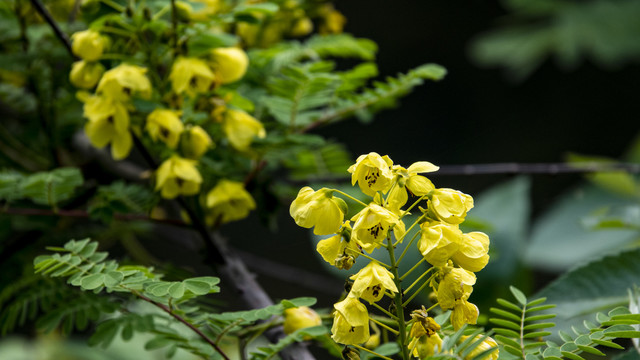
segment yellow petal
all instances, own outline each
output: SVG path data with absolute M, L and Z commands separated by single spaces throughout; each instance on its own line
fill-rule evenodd
M 126 132 L 121 132 L 116 134 L 113 139 L 111 146 L 111 151 L 112 155 L 115 160 L 120 160 L 126 158 L 130 152 L 133 144 L 132 139 L 131 133 L 128 131 L 124 131 Z
M 432 164 L 432 163 L 424 161 L 419 161 L 421 162 L 416 162 L 414 163 L 407 169 L 410 174 L 414 174 L 430 172 L 434 172 L 440 169 L 439 168 L 439 167 Z

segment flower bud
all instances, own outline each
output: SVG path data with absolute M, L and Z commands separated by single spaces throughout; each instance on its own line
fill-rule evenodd
M 216 81 L 222 84 L 234 82 L 242 78 L 246 72 L 249 64 L 249 59 L 246 53 L 241 48 L 229 47 L 227 48 L 216 48 L 211 51 L 211 65 L 214 70 L 215 68 Z
M 99 32 L 92 30 L 87 30 L 74 33 L 71 37 L 73 41 L 72 46 L 72 52 L 79 57 L 87 61 L 96 61 L 101 57 L 108 41 Z
M 300 329 L 321 325 L 322 322 L 320 317 L 315 311 L 310 308 L 305 306 L 301 306 L 301 307 L 285 309 L 284 314 L 284 331 L 286 334 L 290 334 Z
M 183 133 L 183 138 L 181 144 L 181 149 L 186 158 L 197 159 L 204 155 L 208 149 L 215 146 L 207 132 L 201 126 L 192 126 Z
M 85 89 L 91 89 L 96 85 L 102 76 L 105 70 L 104 66 L 98 62 L 87 62 L 82 60 L 73 63 L 71 71 L 69 75 L 69 80 L 74 86 Z

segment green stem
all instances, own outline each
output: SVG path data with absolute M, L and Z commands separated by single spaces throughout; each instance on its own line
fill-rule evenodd
M 379 321 L 375 319 L 370 317 L 370 321 L 371 321 L 380 326 L 397 335 L 398 335 L 398 331 Z
M 401 243 L 405 236 L 419 223 L 421 219 L 425 217 L 424 213 L 423 215 L 418 218 L 405 232 L 400 238 L 398 238 L 394 244 L 394 246 L 395 246 L 400 243 Z M 406 252 L 406 249 L 405 250 Z
M 376 303 L 372 303 L 372 305 L 394 320 L 397 320 L 396 316 L 390 312 L 385 309 L 381 306 Z
M 418 278 L 408 287 L 404 290 L 404 294 L 407 294 L 410 290 L 412 288 L 418 283 L 420 282 L 420 280 L 430 272 L 433 270 L 433 267 L 432 267 L 427 270 Z M 431 276 L 430 278 L 427 280 L 431 280 Z
M 345 248 L 345 250 L 348 250 L 354 253 L 355 254 L 357 254 L 377 263 L 382 266 L 386 267 L 388 269 L 392 267 L 368 255 L 364 253 L 351 248 Z
M 115 10 L 119 12 L 123 12 L 125 11 L 125 7 L 113 1 L 109 0 L 99 0 L 106 5 L 111 7 Z
M 403 275 L 402 275 L 400 279 L 403 280 L 413 271 L 421 264 L 422 264 L 422 262 L 426 261 L 424 257 L 418 262 L 410 269 Z
M 352 200 L 359 203 L 365 207 L 368 206 L 368 205 L 361 201 L 339 190 L 335 189 L 334 190 L 334 191 L 346 197 L 347 197 Z
M 172 31 L 173 53 L 174 60 L 177 56 L 179 52 L 178 33 L 178 17 L 176 5 L 175 0 L 171 0 L 171 15 Z
M 414 298 L 429 284 L 433 276 L 435 276 L 435 274 L 433 274 L 430 278 L 425 281 L 423 285 L 417 290 L 415 291 L 413 295 L 402 304 L 402 306 L 405 306 L 409 304 L 413 299 Z M 432 269 L 434 268 L 429 268 Z
M 399 333 L 398 336 L 398 340 L 401 350 L 402 358 L 405 360 L 410 360 L 406 344 L 407 338 L 405 321 L 404 316 L 404 308 L 402 300 L 402 293 L 401 280 L 399 276 L 397 263 L 395 258 L 394 247 L 391 240 L 388 238 L 387 247 L 389 254 L 391 266 L 391 271 L 394 276 L 394 282 L 399 291 L 395 296 L 394 300 L 396 307 L 396 313 Z
M 400 256 L 397 261 L 399 263 L 404 257 L 408 250 L 415 240 L 420 233 L 421 232 L 417 232 L 412 238 L 409 243 L 405 246 L 405 248 Z
M 410 207 L 406 209 L 401 217 L 401 218 L 405 216 L 407 214 L 419 203 L 426 198 L 426 195 L 423 195 L 414 202 Z
M 394 360 L 390 358 L 377 353 L 373 351 L 359 345 L 353 344 L 355 345 L 349 345 L 363 351 L 368 352 L 374 355 L 383 359 L 390 360 Z

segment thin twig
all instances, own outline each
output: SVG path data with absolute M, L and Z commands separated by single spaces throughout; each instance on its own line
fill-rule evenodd
M 48 209 L 22 208 L 7 208 L 1 210 L 0 214 L 35 216 L 53 216 L 66 217 L 85 218 L 89 218 L 90 214 L 86 211 L 82 210 L 67 210 L 59 209 L 55 211 Z M 179 219 L 158 219 L 152 218 L 146 215 L 136 214 L 125 214 L 115 213 L 113 218 L 120 220 L 135 220 L 148 221 L 157 223 L 168 224 L 176 226 L 187 227 L 192 226 Z
M 161 309 L 166 312 L 177 320 L 185 325 L 197 334 L 206 342 L 212 346 L 224 359 L 229 360 L 229 358 L 216 343 L 200 330 L 188 321 L 172 311 L 165 305 L 157 302 L 137 292 L 133 291 L 134 294 L 141 299 L 150 303 Z
M 32 5 L 37 11 L 45 20 L 53 30 L 56 36 L 63 44 L 67 50 L 70 55 L 75 59 L 76 58 L 72 51 L 71 43 L 67 35 L 62 31 L 49 12 L 43 5 L 39 0 L 30 0 Z

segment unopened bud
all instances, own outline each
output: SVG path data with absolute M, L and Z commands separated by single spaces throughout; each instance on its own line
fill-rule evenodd
M 360 360 L 359 352 L 356 350 L 347 346 L 347 347 L 344 348 L 342 352 L 342 356 L 344 360 Z

